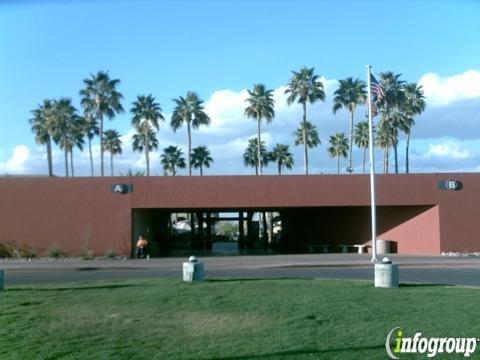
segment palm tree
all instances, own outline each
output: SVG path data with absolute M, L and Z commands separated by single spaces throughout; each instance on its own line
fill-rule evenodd
M 385 94 L 383 98 L 379 101 L 381 117 L 380 122 L 384 122 L 383 127 L 389 127 L 392 129 L 387 131 L 393 134 L 392 141 L 390 144 L 385 144 L 389 149 L 392 145 L 394 149 L 395 173 L 398 173 L 398 128 L 403 116 L 400 110 L 401 105 L 404 99 L 404 94 L 403 87 L 404 81 L 400 81 L 401 74 L 395 74 L 390 71 L 388 72 L 380 73 L 380 82 Z M 388 171 L 388 160 L 387 162 L 387 173 Z
M 82 151 L 83 151 L 84 139 L 85 134 L 84 132 L 85 124 L 85 119 L 79 116 L 75 116 L 69 130 L 69 135 L 66 144 L 67 150 L 70 154 L 70 160 L 71 176 L 74 177 L 73 153 L 74 148 L 76 147 Z
M 278 174 L 281 175 L 282 169 L 284 167 L 291 170 L 294 163 L 293 157 L 289 150 L 289 146 L 284 144 L 277 143 L 270 154 L 270 159 L 277 162 Z
M 191 150 L 193 151 L 192 152 L 191 156 L 192 166 L 195 168 L 199 168 L 200 170 L 200 176 L 203 176 L 203 167 L 210 168 L 210 165 L 213 160 L 207 147 L 205 146 L 199 146 Z
M 337 173 L 340 174 L 340 157 L 347 158 L 348 145 L 348 141 L 344 133 L 337 133 L 334 135 L 330 136 L 330 141 L 329 139 L 330 146 L 328 149 L 329 157 L 337 159 Z
M 339 81 L 340 85 L 338 89 L 334 93 L 335 97 L 334 98 L 333 112 L 334 114 L 343 107 L 350 113 L 349 119 L 349 164 L 347 171 L 351 173 L 353 171 L 352 164 L 352 156 L 354 124 L 354 113 L 357 105 L 364 104 L 366 100 L 366 85 L 363 81 L 349 77 L 349 78 Z
M 122 141 L 121 141 L 119 132 L 115 130 L 106 130 L 104 133 L 104 143 L 103 145 L 106 151 L 110 152 L 110 161 L 111 175 L 112 177 L 114 173 L 113 162 L 113 156 L 117 154 L 121 154 L 122 152 Z
M 302 122 L 299 127 L 294 133 L 295 138 L 294 142 L 295 146 L 303 144 L 305 145 L 304 139 L 306 139 L 306 145 L 305 147 L 309 148 L 313 148 L 321 144 L 316 126 L 311 123 L 307 121 L 306 123 Z
M 94 137 L 99 135 L 100 131 L 98 124 L 98 122 L 95 118 L 93 114 L 89 110 L 84 108 L 84 120 L 85 118 L 84 125 L 85 125 L 84 130 L 84 134 L 86 135 L 88 142 L 90 162 L 91 174 L 92 178 L 94 176 L 93 157 L 92 152 L 91 141 Z
M 161 162 L 166 173 L 167 172 L 171 172 L 172 176 L 176 176 L 178 168 L 186 168 L 185 160 L 183 156 L 182 150 L 175 146 L 170 146 L 163 149 L 163 153 L 161 156 Z
M 357 146 L 363 151 L 362 154 L 362 170 L 365 175 L 365 167 L 366 151 L 369 145 L 369 128 L 368 121 L 363 121 L 358 123 L 355 126 L 354 141 Z
M 162 114 L 160 105 L 156 102 L 154 97 L 151 94 L 147 96 L 143 95 L 137 97 L 137 100 L 133 104 L 131 111 L 132 115 L 132 124 L 145 138 L 144 143 L 146 146 L 144 147 L 146 164 L 146 173 L 148 177 L 150 173 L 149 156 L 150 149 L 149 146 L 149 130 L 152 128 L 159 129 L 158 120 L 165 120 Z
M 302 104 L 303 110 L 303 119 L 301 128 L 303 132 L 303 139 L 301 142 L 304 146 L 304 160 L 305 174 L 308 174 L 308 143 L 306 130 L 308 129 L 307 124 L 307 107 L 306 109 L 307 102 L 312 104 L 319 100 L 324 102 L 325 98 L 324 88 L 323 84 L 314 73 L 314 68 L 310 68 L 304 67 L 297 72 L 293 71 L 293 75 L 287 86 L 285 93 L 289 95 L 287 99 L 288 106 L 295 102 Z
M 115 115 L 124 111 L 121 102 L 123 95 L 116 89 L 120 83 L 120 79 L 110 79 L 110 78 L 107 72 L 100 71 L 95 75 L 91 74 L 89 78 L 83 80 L 85 88 L 80 91 L 81 103 L 83 107 L 95 115 L 100 127 L 99 131 L 100 135 L 101 176 L 104 176 L 104 164 L 103 131 L 104 126 L 103 121 L 105 115 L 110 120 L 115 117 Z
M 257 120 L 257 157 L 261 158 L 261 150 L 260 146 L 261 142 L 261 120 L 265 119 L 268 125 L 273 119 L 275 114 L 274 111 L 274 107 L 273 90 L 266 90 L 265 85 L 261 84 L 255 84 L 253 90 L 248 90 L 249 97 L 245 101 L 249 104 L 245 110 L 245 115 L 256 120 Z M 262 164 L 260 164 L 259 171 L 260 175 L 262 175 Z
M 189 91 L 184 99 L 183 96 L 173 100 L 176 104 L 171 120 L 171 127 L 173 128 L 174 132 L 184 124 L 186 124 L 187 128 L 188 143 L 187 164 L 190 177 L 191 175 L 191 128 L 197 129 L 202 125 L 210 125 L 210 119 L 204 110 L 203 101 L 199 99 L 198 95 L 196 93 Z
M 381 121 L 378 123 L 375 141 L 376 146 L 382 149 L 384 153 L 383 164 L 383 173 L 388 173 L 389 161 L 389 149 L 395 140 L 395 134 L 394 134 L 397 129 L 390 126 L 390 124 L 386 121 Z
M 68 163 L 68 155 L 71 149 L 74 145 L 74 139 L 71 137 L 74 135 L 75 127 L 74 123 L 78 118 L 75 107 L 72 104 L 70 98 L 62 98 L 54 102 L 54 107 L 52 119 L 52 137 L 56 144 L 58 144 L 64 151 L 65 173 L 67 177 L 69 176 Z
M 149 151 L 153 150 L 158 148 L 158 140 L 156 136 L 156 132 L 150 127 L 148 127 L 147 132 L 148 132 L 146 137 L 143 129 L 136 128 L 137 133 L 133 135 L 132 139 L 133 139 L 132 145 L 133 151 L 144 152 L 148 146 Z M 146 142 L 148 139 L 148 145 Z
M 31 111 L 33 117 L 28 121 L 30 122 L 32 131 L 35 135 L 35 140 L 38 144 L 42 145 L 46 145 L 48 168 L 48 175 L 53 177 L 52 153 L 52 131 L 53 115 L 55 104 L 53 100 L 47 99 L 40 105 L 39 105 L 37 109 Z
M 400 129 L 407 135 L 406 146 L 406 173 L 409 173 L 409 147 L 411 132 L 411 130 L 415 123 L 413 116 L 421 114 L 425 110 L 426 106 L 425 96 L 423 91 L 422 86 L 419 86 L 415 83 L 411 83 L 404 86 L 404 92 L 405 96 L 404 101 L 402 105 L 403 109 L 402 110 L 404 114 L 403 120 L 400 124 Z
M 130 177 L 137 176 L 145 176 L 145 172 L 143 171 L 139 171 L 133 172 L 130 168 L 126 173 L 120 172 L 120 176 L 126 176 Z
M 259 160 L 258 153 L 258 143 L 257 145 L 258 138 L 255 137 L 250 139 L 247 147 L 243 155 L 244 165 L 248 167 L 255 167 L 255 174 L 258 175 L 259 173 L 259 167 L 260 169 L 258 158 Z M 260 147 L 261 163 L 262 167 L 268 165 L 268 153 L 266 149 L 265 143 L 263 140 Z

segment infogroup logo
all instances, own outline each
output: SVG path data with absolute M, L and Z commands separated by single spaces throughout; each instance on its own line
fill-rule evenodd
M 410 354 L 414 353 L 421 354 L 426 354 L 427 358 L 432 358 L 441 353 L 454 354 L 452 353 L 463 354 L 464 357 L 470 357 L 470 355 L 474 353 L 479 339 L 475 338 L 462 338 L 444 337 L 440 338 L 436 337 L 422 337 L 422 332 L 416 332 L 413 337 L 406 337 L 402 328 L 400 327 L 394 327 L 388 334 L 386 338 L 385 346 L 387 354 L 391 359 L 400 359 L 400 354 Z

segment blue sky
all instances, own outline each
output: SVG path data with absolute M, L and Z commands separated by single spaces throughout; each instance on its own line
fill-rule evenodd
M 216 1 L 19 1 L 0 1 L 0 173 L 45 173 L 44 149 L 35 143 L 28 122 L 30 111 L 45 98 L 71 97 L 78 107 L 82 79 L 99 70 L 107 70 L 112 77 L 121 79 L 120 91 L 125 95 L 124 107 L 128 110 L 138 94 L 151 93 L 156 97 L 168 118 L 173 106 L 171 99 L 191 90 L 197 91 L 206 102 L 213 121 L 211 128 L 194 133 L 194 145 L 207 144 L 216 162 L 209 173 L 252 173 L 241 165 L 241 155 L 248 139 L 255 134 L 255 122 L 243 118 L 243 102 L 245 90 L 260 81 L 277 92 L 277 117 L 271 125 L 264 127 L 268 147 L 279 141 L 292 145 L 298 166 L 293 171 L 301 173 L 301 149 L 293 147 L 292 134 L 300 117 L 297 107 L 287 108 L 281 95 L 283 86 L 289 79 L 292 71 L 304 66 L 314 66 L 317 73 L 325 78 L 327 102 L 313 106 L 311 119 L 318 126 L 323 145 L 313 151 L 312 168 L 318 172 L 334 172 L 336 163 L 325 155 L 328 136 L 337 131 L 346 131 L 346 113 L 331 114 L 331 93 L 335 90 L 336 80 L 351 76 L 365 78 L 365 64 L 371 64 L 375 72 L 390 70 L 401 73 L 404 80 L 422 83 L 428 96 L 429 108 L 417 121 L 412 148 L 412 166 L 415 171 L 477 171 L 480 139 L 480 85 L 476 85 L 480 72 L 480 21 L 480 1 L 306 1 L 302 0 Z M 166 123 L 160 126 L 160 146 L 172 144 L 184 146 L 185 136 L 182 130 L 173 134 Z M 106 126 L 121 131 L 128 149 L 131 134 L 130 117 L 126 112 Z M 117 165 L 118 170 L 142 168 L 143 157 L 126 150 Z M 88 175 L 87 157 L 83 153 L 76 163 L 78 174 Z M 154 156 L 153 173 L 161 173 L 157 152 Z M 62 174 L 61 156 L 56 156 L 55 173 Z M 357 151 L 355 161 L 358 170 L 360 156 Z M 364 112 L 359 110 L 357 117 L 363 120 Z

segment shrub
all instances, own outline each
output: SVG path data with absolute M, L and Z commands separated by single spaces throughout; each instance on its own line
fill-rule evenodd
M 112 259 L 116 257 L 116 255 L 114 251 L 111 249 L 109 249 L 105 251 L 104 257 L 110 259 Z
M 93 251 L 88 249 L 84 249 L 82 252 L 82 256 L 81 254 L 83 260 L 93 260 L 94 258 Z
M 57 259 L 61 257 L 62 257 L 62 253 L 60 248 L 55 246 L 51 248 L 50 248 L 48 252 L 48 256 L 51 258 L 53 258 Z

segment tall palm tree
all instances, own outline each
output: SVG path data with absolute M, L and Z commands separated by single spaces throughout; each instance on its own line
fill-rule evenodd
M 200 176 L 203 176 L 203 167 L 210 168 L 210 165 L 213 160 L 211 156 L 210 157 L 210 152 L 206 146 L 199 146 L 197 147 L 192 149 L 191 159 L 193 168 L 199 168 L 200 170 Z
M 365 167 L 366 151 L 369 145 L 369 128 L 368 121 L 364 121 L 357 123 L 355 126 L 354 139 L 355 145 L 357 145 L 361 150 L 362 148 L 362 170 L 365 175 Z
M 148 135 L 151 128 L 159 129 L 159 120 L 163 121 L 164 119 L 162 114 L 160 105 L 156 102 L 154 97 L 151 94 L 147 96 L 143 95 L 137 97 L 137 100 L 133 104 L 131 111 L 132 115 L 132 124 L 145 138 L 144 144 L 146 167 L 146 175 L 149 176 L 150 170 L 149 152 L 150 152 Z
M 308 143 L 306 130 L 308 129 L 307 124 L 307 102 L 311 104 L 315 103 L 317 101 L 325 101 L 325 96 L 323 84 L 314 73 L 314 68 L 310 68 L 304 67 L 297 72 L 293 71 L 293 75 L 287 86 L 285 93 L 288 94 L 287 100 L 288 106 L 295 102 L 302 104 L 303 112 L 303 119 L 301 128 L 303 132 L 303 139 L 301 143 L 304 144 L 304 160 L 305 174 L 308 174 Z
M 92 151 L 91 142 L 94 137 L 99 135 L 100 131 L 98 124 L 98 122 L 93 114 L 90 110 L 84 108 L 84 120 L 85 118 L 84 125 L 84 133 L 87 138 L 88 142 L 90 162 L 91 174 L 92 178 L 94 176 L 94 172 L 93 159 Z
M 362 80 L 350 78 L 338 81 L 340 84 L 338 89 L 334 93 L 334 97 L 333 112 L 334 114 L 343 107 L 349 112 L 349 164 L 347 170 L 350 174 L 353 170 L 352 163 L 352 154 L 354 131 L 354 113 L 357 105 L 364 104 L 366 100 L 366 85 Z
M 114 173 L 113 162 L 113 156 L 117 154 L 121 154 L 122 152 L 122 141 L 121 141 L 119 132 L 115 130 L 106 130 L 104 133 L 104 140 L 103 138 L 104 143 L 103 145 L 106 151 L 110 152 L 110 163 L 111 175 L 112 177 Z
M 379 102 L 381 118 L 379 121 L 385 123 L 381 126 L 391 128 L 391 130 L 384 130 L 393 134 L 393 135 L 391 144 L 384 144 L 388 147 L 393 147 L 394 151 L 395 173 L 398 173 L 398 128 L 403 116 L 401 112 L 401 105 L 404 100 L 404 93 L 403 89 L 404 81 L 400 80 L 401 74 L 395 74 L 389 70 L 388 72 L 380 73 L 380 78 L 379 82 L 383 89 L 385 94 Z M 388 171 L 388 163 L 387 165 L 387 173 Z
M 337 173 L 340 174 L 340 157 L 347 158 L 348 145 L 348 141 L 344 133 L 336 133 L 335 135 L 331 135 L 329 142 L 330 145 L 328 149 L 328 153 L 331 158 L 337 158 Z
M 275 114 L 274 111 L 274 107 L 273 90 L 267 90 L 264 84 L 254 84 L 253 90 L 248 90 L 249 98 L 245 99 L 248 104 L 245 110 L 245 115 L 256 120 L 257 120 L 257 157 L 261 158 L 261 149 L 260 144 L 262 143 L 261 138 L 261 122 L 263 118 L 269 124 L 273 119 Z M 259 165 L 259 174 L 262 175 L 262 164 Z
M 145 134 L 144 129 L 135 128 L 137 133 L 133 135 L 132 140 L 133 138 L 132 147 L 133 151 L 144 152 L 147 147 L 151 151 L 158 148 L 158 140 L 156 136 L 156 132 L 150 127 L 147 128 L 148 133 L 146 137 Z M 148 139 L 148 145 L 146 142 Z
M 163 153 L 161 156 L 161 162 L 166 173 L 171 172 L 172 176 L 175 176 L 177 173 L 177 169 L 186 167 L 185 160 L 183 156 L 182 150 L 175 146 L 170 146 L 163 149 Z
M 404 101 L 402 105 L 402 110 L 404 115 L 403 120 L 400 124 L 400 129 L 407 135 L 406 146 L 406 173 L 409 173 L 409 146 L 411 133 L 411 129 L 415 124 L 413 117 L 420 114 L 425 110 L 426 106 L 425 96 L 423 91 L 422 86 L 419 86 L 415 83 L 411 83 L 404 86 L 404 92 L 405 96 Z
M 35 140 L 38 144 L 42 145 L 46 145 L 48 168 L 48 175 L 53 177 L 52 153 L 52 132 L 53 114 L 55 106 L 55 101 L 46 98 L 40 106 L 39 104 L 37 109 L 31 111 L 33 117 L 29 121 L 31 125 L 31 129 L 35 136 Z
M 73 106 L 70 98 L 61 98 L 55 102 L 53 114 L 52 125 L 53 139 L 64 151 L 65 175 L 69 177 L 68 160 L 68 155 L 73 145 L 73 141 L 72 136 L 74 132 L 75 122 L 78 117 L 75 107 Z
M 69 135 L 66 144 L 67 150 L 70 154 L 70 160 L 71 176 L 74 177 L 74 172 L 73 151 L 76 146 L 80 151 L 83 151 L 84 139 L 85 134 L 84 132 L 85 124 L 85 119 L 79 116 L 75 116 L 69 130 Z
M 204 110 L 203 101 L 199 99 L 198 95 L 196 93 L 189 91 L 185 98 L 180 96 L 179 98 L 173 100 L 176 105 L 171 118 L 171 127 L 173 128 L 174 132 L 183 125 L 186 124 L 187 128 L 188 143 L 187 164 L 190 177 L 191 175 L 191 128 L 197 129 L 202 125 L 210 125 L 210 119 Z
M 269 153 L 271 161 L 276 161 L 278 170 L 278 174 L 281 175 L 283 166 L 288 169 L 291 170 L 294 164 L 294 160 L 288 145 L 282 144 L 277 143 L 270 154 Z
M 388 173 L 389 163 L 389 149 L 395 141 L 395 133 L 397 129 L 392 127 L 387 121 L 380 121 L 377 126 L 377 130 L 375 138 L 375 145 L 383 150 L 384 154 L 383 161 L 383 173 Z
M 308 148 L 314 148 L 320 144 L 321 144 L 316 126 L 311 123 L 307 121 L 308 122 L 302 122 L 299 127 L 294 133 L 295 140 L 294 141 L 295 147 L 302 144 Z M 306 139 L 306 145 L 304 140 Z
M 120 79 L 110 79 L 110 78 L 107 72 L 100 71 L 95 75 L 91 74 L 90 77 L 83 80 L 85 88 L 80 90 L 81 102 L 82 106 L 90 111 L 95 115 L 100 127 L 99 131 L 100 137 L 101 176 L 104 176 L 104 163 L 103 132 L 104 125 L 103 120 L 105 116 L 110 120 L 114 118 L 116 114 L 123 112 L 124 110 L 121 104 L 123 96 L 117 89 L 117 88 L 120 83 Z
M 259 173 L 260 164 L 258 154 L 258 138 L 255 137 L 250 139 L 247 147 L 243 155 L 244 165 L 248 167 L 255 167 L 255 174 L 258 175 Z M 266 149 L 265 143 L 263 140 L 260 147 L 261 163 L 262 167 L 268 165 L 268 153 Z

